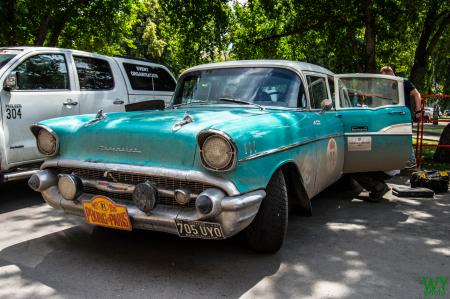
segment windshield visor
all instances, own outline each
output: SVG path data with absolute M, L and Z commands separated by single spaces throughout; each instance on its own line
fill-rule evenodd
M 174 97 L 173 105 L 196 103 L 203 104 L 233 104 L 229 102 L 222 101 L 219 99 L 231 99 L 250 102 L 256 104 L 266 106 L 297 107 L 300 86 L 301 82 L 297 74 L 287 69 L 277 68 L 239 67 L 197 71 L 188 73 L 182 77 L 180 81 Z
M 399 105 L 400 103 L 399 98 L 398 85 L 397 81 L 383 78 L 343 78 L 339 79 L 340 101 L 340 107 L 360 107 L 375 108 L 390 105 Z

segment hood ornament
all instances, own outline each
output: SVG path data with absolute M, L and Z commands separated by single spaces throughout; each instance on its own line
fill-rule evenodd
M 90 120 L 89 122 L 84 125 L 86 127 L 91 125 L 97 122 L 107 118 L 106 114 L 103 113 L 103 109 L 100 109 L 97 113 L 94 119 Z
M 183 127 L 185 125 L 193 122 L 194 120 L 194 118 L 186 112 L 182 120 L 175 123 L 172 128 L 172 131 L 177 131 Z

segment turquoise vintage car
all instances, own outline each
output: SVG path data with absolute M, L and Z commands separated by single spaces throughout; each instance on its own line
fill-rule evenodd
M 253 249 L 265 252 L 276 252 L 282 245 L 287 227 L 289 209 L 296 208 L 311 214 L 310 199 L 345 174 L 402 169 L 411 149 L 411 116 L 404 103 L 402 78 L 384 75 L 364 74 L 336 75 L 322 67 L 302 62 L 267 60 L 223 62 L 197 66 L 185 71 L 180 77 L 170 106 L 152 110 L 65 117 L 40 122 L 31 128 L 40 151 L 50 157 L 28 184 L 41 193 L 48 204 L 65 212 L 83 217 L 91 224 L 128 230 L 135 228 L 167 232 L 186 237 L 214 239 L 228 238 L 242 231 Z

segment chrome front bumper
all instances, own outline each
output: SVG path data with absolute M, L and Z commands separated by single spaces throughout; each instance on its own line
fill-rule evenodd
M 144 213 L 137 208 L 132 201 L 124 200 L 116 201 L 119 203 L 126 206 L 132 223 L 133 228 L 143 229 L 178 234 L 175 219 L 191 221 L 205 221 L 219 223 L 221 226 L 225 237 L 230 237 L 238 233 L 250 224 L 258 212 L 260 204 L 266 194 L 264 190 L 258 190 L 249 193 L 231 196 L 226 196 L 220 199 L 216 206 L 213 214 L 209 215 L 203 215 L 194 208 L 188 208 L 181 206 L 174 206 L 158 205 L 149 213 Z M 84 217 L 82 201 L 91 199 L 95 194 L 82 194 L 74 201 L 64 199 L 58 189 L 56 175 L 47 170 L 43 170 L 36 174 L 41 181 L 39 190 L 35 190 L 41 192 L 45 201 L 52 207 L 63 210 L 67 213 Z

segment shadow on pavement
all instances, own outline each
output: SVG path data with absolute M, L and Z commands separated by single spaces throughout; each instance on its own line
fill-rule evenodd
M 27 184 L 27 179 L 22 181 L 17 181 L 9 182 L 4 184 L 0 184 L 0 214 L 27 207 L 44 203 L 44 201 L 40 195 L 29 188 Z
M 370 203 L 337 194 L 325 194 L 313 200 L 313 217 L 290 217 L 287 239 L 281 251 L 274 255 L 255 254 L 243 246 L 238 238 L 222 241 L 211 241 L 184 239 L 166 234 L 144 231 L 124 232 L 92 227 L 84 224 L 7 247 L 0 252 L 0 269 L 14 265 L 19 269 L 0 275 L 0 281 L 11 275 L 20 276 L 23 285 L 37 283 L 46 287 L 45 296 L 40 293 L 31 294 L 40 297 L 58 295 L 65 297 L 98 297 L 157 298 L 161 297 L 180 298 L 256 297 L 269 298 L 299 297 L 304 298 L 414 298 L 422 296 L 421 276 L 446 274 L 450 268 L 449 216 L 450 204 L 448 197 L 425 201 L 410 199 L 402 200 L 392 197 L 377 204 Z

